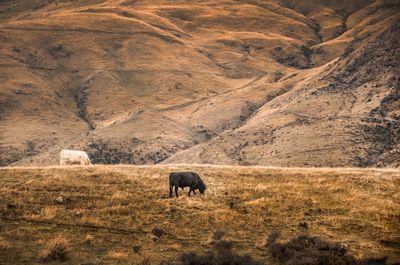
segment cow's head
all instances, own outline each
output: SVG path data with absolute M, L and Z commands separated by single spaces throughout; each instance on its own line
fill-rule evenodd
M 206 191 L 206 186 L 201 180 L 198 185 L 198 188 L 201 194 L 204 194 L 205 189 Z

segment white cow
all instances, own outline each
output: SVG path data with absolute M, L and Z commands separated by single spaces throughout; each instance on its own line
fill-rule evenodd
M 86 152 L 77 150 L 62 150 L 60 153 L 60 165 L 91 165 L 90 159 L 89 158 Z

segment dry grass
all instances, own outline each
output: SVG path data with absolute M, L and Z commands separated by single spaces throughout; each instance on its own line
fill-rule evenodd
M 5 238 L 0 237 L 0 251 L 5 251 L 11 248 L 11 246 L 9 242 L 5 240 L 3 239 Z
M 113 259 L 121 259 L 126 260 L 128 258 L 128 254 L 125 252 L 116 250 L 112 250 L 107 253 L 107 256 Z
M 388 255 L 393 260 L 400 259 L 400 170 L 352 169 L 319 169 L 205 166 L 194 165 L 170 166 L 114 166 L 27 168 L 0 168 L 0 236 L 12 251 L 0 252 L 0 259 L 6 264 L 35 264 L 42 245 L 35 242 L 45 242 L 59 234 L 70 240 L 73 250 L 65 264 L 76 264 L 100 261 L 104 264 L 129 264 L 146 256 L 156 265 L 162 260 L 176 258 L 181 253 L 188 251 L 203 252 L 212 248 L 210 237 L 214 231 L 220 230 L 224 232 L 224 239 L 233 242 L 233 248 L 240 253 L 248 253 L 260 260 L 270 260 L 262 243 L 270 232 L 277 229 L 282 231 L 281 240 L 287 240 L 304 233 L 308 233 L 330 241 L 346 244 L 352 255 L 358 258 L 382 255 Z M 168 197 L 168 173 L 174 170 L 193 170 L 200 173 L 208 187 L 204 196 L 187 197 L 185 191 L 179 199 Z M 153 228 L 159 228 L 165 231 L 164 235 L 156 240 L 152 236 Z M 59 196 L 63 197 L 63 205 L 55 201 Z M 140 246 L 140 252 L 134 251 L 134 246 Z
M 40 256 L 40 260 L 45 262 L 56 261 L 63 261 L 67 259 L 67 256 L 70 250 L 70 244 L 68 240 L 62 236 L 58 236 L 49 241 L 46 246 L 43 250 L 41 255 Z
M 85 243 L 87 244 L 91 244 L 93 242 L 94 238 L 92 235 L 88 234 L 87 234 L 84 240 Z

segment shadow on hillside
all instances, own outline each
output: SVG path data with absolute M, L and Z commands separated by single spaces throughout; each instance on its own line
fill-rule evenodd
M 284 243 L 277 243 L 279 233 L 274 232 L 270 234 L 264 247 L 270 259 L 273 263 L 266 262 L 257 260 L 247 254 L 243 255 L 234 252 L 232 248 L 232 242 L 228 241 L 220 240 L 213 243 L 213 250 L 209 251 L 204 254 L 200 254 L 192 252 L 188 253 L 183 253 L 175 261 L 163 262 L 159 265 L 262 265 L 273 264 L 296 265 L 387 265 L 388 257 L 371 258 L 360 260 L 351 255 L 346 247 L 340 244 L 328 242 L 316 236 L 304 235 L 298 236 Z

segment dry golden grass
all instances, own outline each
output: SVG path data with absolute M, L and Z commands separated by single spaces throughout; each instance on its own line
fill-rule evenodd
M 128 258 L 128 254 L 125 252 L 116 250 L 112 250 L 107 253 L 107 256 L 113 259 L 121 259 L 126 260 Z
M 388 255 L 394 260 L 400 258 L 400 170 L 360 169 L 321 169 L 209 166 L 192 165 L 140 166 L 122 166 L 22 168 L 0 168 L 0 242 L 6 242 L 10 251 L 0 251 L 0 259 L 6 264 L 33 264 L 41 262 L 38 258 L 44 245 L 36 242 L 47 242 L 57 234 L 69 239 L 72 250 L 65 264 L 78 264 L 87 262 L 107 264 L 132 264 L 146 256 L 155 264 L 165 259 L 173 258 L 186 251 L 204 251 L 211 248 L 210 238 L 216 230 L 225 232 L 224 239 L 232 241 L 238 253 L 249 253 L 259 259 L 270 261 L 265 249 L 261 247 L 267 235 L 275 229 L 281 230 L 283 240 L 305 233 L 318 236 L 330 241 L 344 243 L 356 257 Z M 177 199 L 168 197 L 168 173 L 177 170 L 191 170 L 199 172 L 208 186 L 204 196 L 187 197 L 187 191 L 179 191 L 181 196 Z M 156 226 L 167 233 L 155 241 L 151 232 Z M 299 222 L 307 222 L 308 228 L 300 227 Z M 134 246 L 140 246 L 140 251 L 134 252 Z M 61 195 L 63 204 L 56 200 Z
M 11 248 L 11 247 L 10 243 L 5 240 L 3 239 L 5 238 L 0 237 L 0 249 L 1 251 L 5 251 Z
M 67 259 L 67 256 L 70 250 L 70 245 L 68 239 L 67 239 L 62 236 L 58 236 L 49 241 L 46 246 L 43 250 L 40 256 L 40 260 L 45 262 L 56 261 L 63 261 Z

